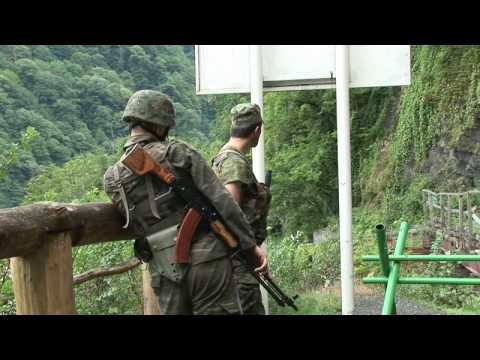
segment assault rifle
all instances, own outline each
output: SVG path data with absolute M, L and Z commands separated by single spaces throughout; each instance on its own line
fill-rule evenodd
M 176 263 L 189 263 L 191 259 L 189 254 L 192 240 L 196 230 L 202 219 L 206 219 L 209 223 L 212 230 L 223 240 L 224 240 L 234 255 L 239 259 L 249 272 L 265 289 L 275 300 L 281 306 L 289 305 L 297 311 L 298 309 L 294 303 L 297 295 L 292 298 L 288 297 L 274 282 L 268 274 L 260 274 L 254 271 L 255 267 L 251 260 L 243 252 L 239 251 L 238 241 L 235 237 L 225 226 L 216 210 L 210 205 L 208 201 L 188 180 L 177 176 L 165 166 L 162 166 L 162 162 L 158 163 L 138 144 L 137 144 L 126 153 L 122 163 L 138 176 L 142 176 L 148 173 L 153 174 L 169 185 L 174 192 L 176 194 L 186 202 L 189 209 L 181 225 L 177 236 L 176 245 Z

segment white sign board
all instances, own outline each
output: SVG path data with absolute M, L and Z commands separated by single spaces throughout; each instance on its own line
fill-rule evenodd
M 262 45 L 262 52 L 264 91 L 320 89 L 335 88 L 335 45 Z M 250 93 L 250 80 L 249 45 L 196 45 L 196 94 Z M 410 45 L 350 45 L 350 88 L 410 85 Z
M 249 92 L 250 75 L 249 64 L 249 45 L 229 45 L 225 46 L 219 45 L 213 45 L 203 46 L 195 46 L 196 77 L 197 93 L 200 93 L 199 88 L 201 83 L 201 93 L 209 94 L 214 93 L 228 93 Z

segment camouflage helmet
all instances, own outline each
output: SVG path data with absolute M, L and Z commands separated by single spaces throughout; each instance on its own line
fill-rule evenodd
M 256 104 L 246 103 L 242 103 L 233 107 L 230 112 L 231 116 L 231 128 L 247 128 L 251 126 L 258 125 L 262 124 L 261 108 Z
M 141 90 L 134 93 L 130 98 L 125 108 L 122 119 L 127 122 L 131 122 L 136 120 L 159 125 L 163 127 L 170 128 L 175 125 L 175 109 L 173 103 L 168 96 L 160 92 L 152 90 Z

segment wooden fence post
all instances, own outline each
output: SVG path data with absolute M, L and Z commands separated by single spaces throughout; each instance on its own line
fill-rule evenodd
M 459 238 L 460 236 L 459 243 L 459 248 L 462 249 L 464 248 L 464 231 L 465 231 L 464 227 L 464 223 L 463 200 L 463 193 L 459 194 Z
M 439 197 L 440 213 L 441 222 L 442 232 L 445 227 L 445 219 L 444 198 L 443 194 L 439 194 Z
M 144 315 L 160 315 L 160 309 L 157 297 L 154 292 L 153 288 L 151 286 L 151 277 L 146 265 L 142 265 L 143 271 L 143 285 L 144 311 Z
M 427 207 L 428 199 L 427 194 L 424 189 L 423 191 L 422 189 L 422 199 L 423 205 L 424 219 L 424 223 L 427 224 L 428 222 L 428 205 Z
M 46 239 L 38 250 L 31 254 L 20 257 L 12 258 L 12 279 L 16 302 L 16 314 L 21 315 L 27 315 L 76 314 L 73 286 L 73 273 L 72 244 L 70 234 L 66 232 L 46 235 Z
M 467 241 L 467 246 L 466 244 L 467 249 L 469 249 L 471 245 L 471 239 L 473 235 L 473 231 L 472 212 L 472 200 L 470 194 L 470 192 L 467 192 L 467 200 L 466 198 L 467 204 L 467 217 L 468 233 L 466 243 Z
M 447 201 L 447 232 L 448 236 L 450 234 L 451 226 L 451 213 L 452 207 L 451 194 L 448 194 Z
M 429 214 L 432 231 L 435 232 L 434 212 L 433 200 L 432 193 L 429 192 L 428 194 Z

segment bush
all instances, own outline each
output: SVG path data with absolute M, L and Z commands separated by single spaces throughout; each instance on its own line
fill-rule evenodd
M 297 233 L 280 239 L 275 239 L 269 242 L 268 248 L 268 252 L 271 270 L 273 277 L 278 280 L 279 285 L 291 290 L 300 291 L 305 291 L 323 286 L 326 287 L 334 283 L 340 274 L 340 249 L 338 239 L 328 239 L 317 244 L 308 243 L 305 238 L 302 232 Z

